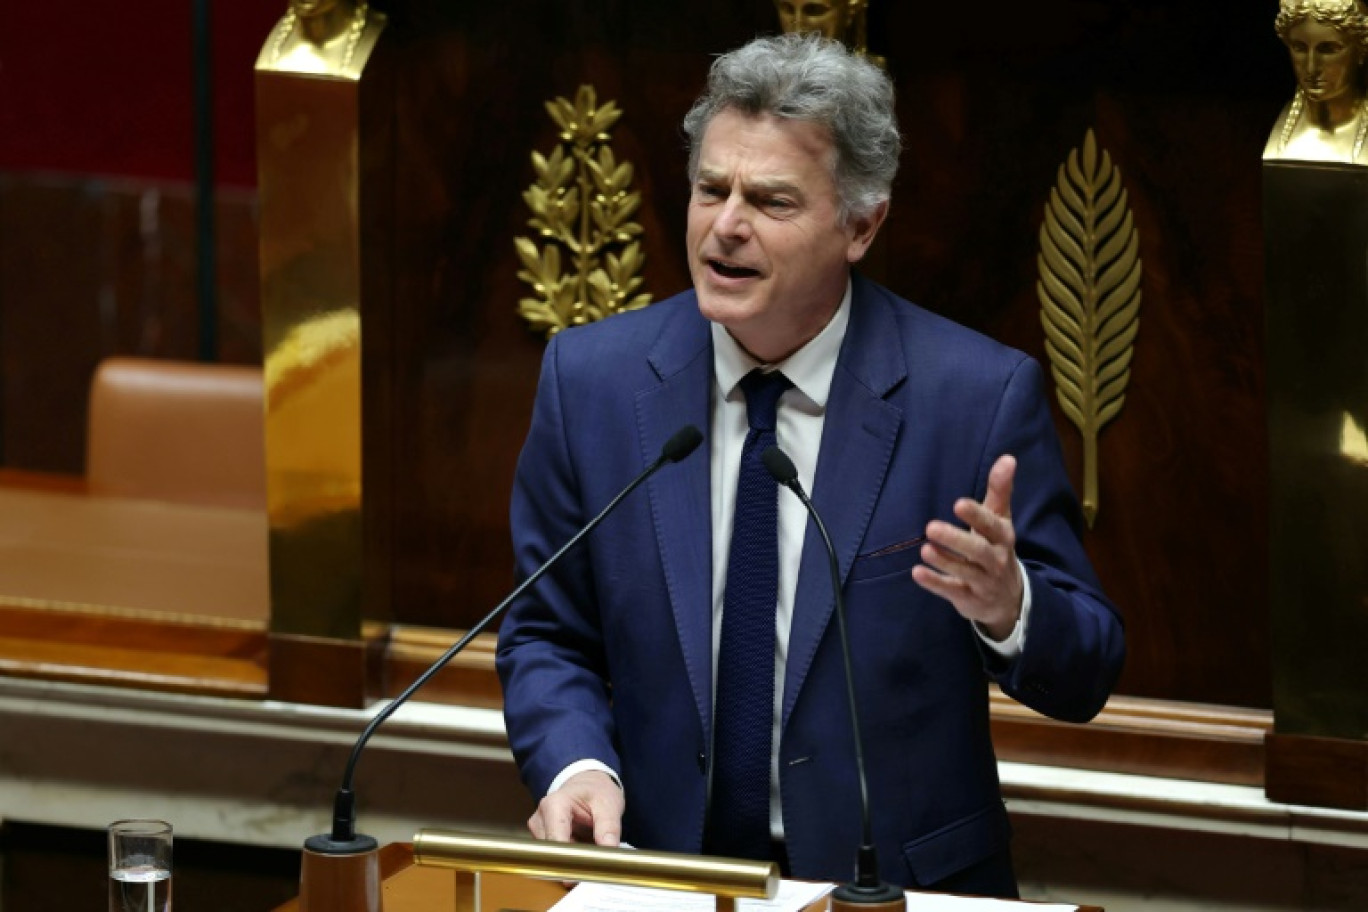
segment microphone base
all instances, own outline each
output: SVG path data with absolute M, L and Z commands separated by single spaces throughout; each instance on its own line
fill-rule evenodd
M 881 882 L 871 887 L 859 886 L 855 884 L 845 884 L 838 887 L 830 894 L 831 898 L 830 907 L 831 912 L 899 912 L 906 912 L 906 899 L 904 891 L 892 885 Z
M 299 912 L 383 912 L 378 843 L 370 836 L 358 835 L 353 840 L 337 841 L 326 835 L 316 835 L 306 841 L 301 862 Z

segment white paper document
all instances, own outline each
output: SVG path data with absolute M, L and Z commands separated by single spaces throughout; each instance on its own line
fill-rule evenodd
M 552 912 L 710 912 L 716 907 L 713 895 L 592 883 L 580 883 L 549 911 Z M 737 903 L 738 912 L 799 912 L 831 890 L 831 884 L 782 880 L 774 900 L 740 899 Z
M 715 907 L 715 899 L 710 895 L 582 882 L 552 908 L 549 912 L 711 912 Z M 1034 912 L 1077 912 L 1078 906 L 1058 904 L 1032 904 L 1028 906 L 1002 900 L 907 892 L 907 912 L 1020 912 L 1024 909 Z M 772 900 L 740 899 L 737 904 L 738 912 L 799 912 L 832 890 L 834 885 L 782 880 L 776 897 Z
M 908 892 L 906 895 L 908 912 L 1014 912 L 1077 912 L 1078 906 L 1069 904 L 1024 904 L 997 899 L 974 897 L 963 897 L 929 893 L 916 893 Z

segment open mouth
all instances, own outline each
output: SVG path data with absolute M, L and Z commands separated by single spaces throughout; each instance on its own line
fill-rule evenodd
M 740 279 L 758 277 L 759 271 L 752 268 L 731 264 L 715 259 L 709 259 L 708 263 L 711 269 L 722 277 L 732 279 Z

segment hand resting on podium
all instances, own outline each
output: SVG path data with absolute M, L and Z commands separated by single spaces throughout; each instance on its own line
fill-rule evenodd
M 614 847 L 619 844 L 625 801 L 622 789 L 604 772 L 591 770 L 575 774 L 558 789 L 546 795 L 528 821 L 528 827 L 534 838 L 562 842 L 579 842 Z

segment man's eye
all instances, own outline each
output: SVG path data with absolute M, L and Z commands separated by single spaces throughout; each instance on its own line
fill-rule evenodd
M 717 199 L 724 197 L 724 193 L 722 189 L 717 187 L 702 185 L 697 188 L 697 193 L 704 198 Z

